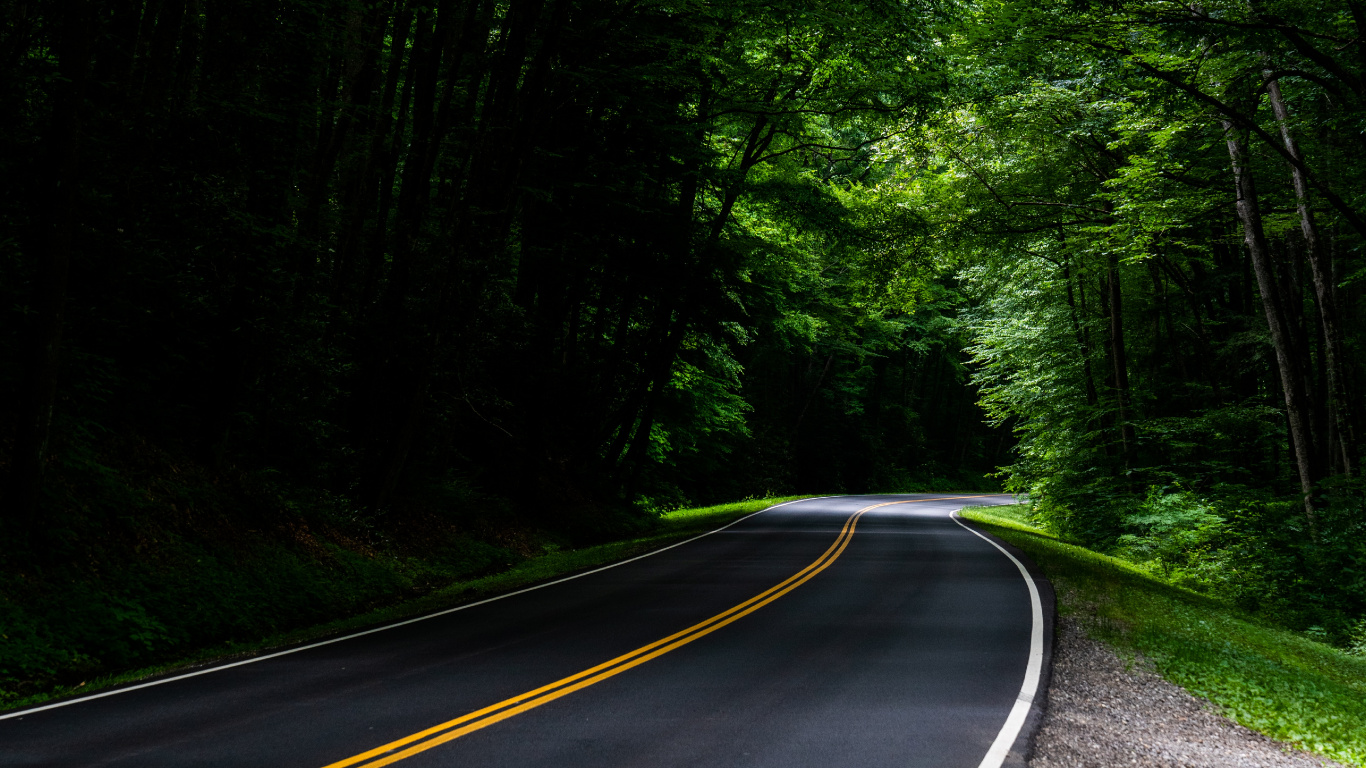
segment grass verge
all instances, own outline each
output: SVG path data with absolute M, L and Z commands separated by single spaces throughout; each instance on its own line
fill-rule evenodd
M 505 571 L 473 579 L 455 581 L 420 597 L 309 627 L 271 635 L 252 642 L 225 643 L 211 646 L 176 661 L 94 678 L 76 685 L 59 687 L 20 699 L 4 702 L 1 711 L 42 704 L 75 695 L 83 695 L 153 677 L 189 671 L 201 666 L 247 657 L 403 620 L 487 598 L 636 556 L 722 526 L 773 505 L 811 496 L 790 496 L 749 500 L 707 507 L 677 510 L 663 515 L 658 526 L 646 536 L 572 550 L 559 550 L 530 558 Z
M 1078 618 L 1092 636 L 1128 654 L 1142 655 L 1162 677 L 1209 701 L 1232 720 L 1271 737 L 1352 765 L 1366 767 L 1366 659 L 1267 623 L 1218 600 L 1171 584 L 1122 560 L 1063 542 L 1031 524 L 1024 506 L 967 508 L 960 514 L 1025 551 L 1054 583 L 1060 612 Z

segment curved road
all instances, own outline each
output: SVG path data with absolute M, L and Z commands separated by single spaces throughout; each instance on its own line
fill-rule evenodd
M 1039 710 L 1030 704 L 1046 677 L 1052 613 L 1047 586 L 1003 549 L 949 516 L 964 504 L 1009 503 L 1006 496 L 921 495 L 816 498 L 775 507 L 710 534 L 625 563 L 404 624 L 127 690 L 0 716 L 0 766 L 295 766 L 302 767 L 599 766 L 923 766 L 936 768 L 1019 765 Z

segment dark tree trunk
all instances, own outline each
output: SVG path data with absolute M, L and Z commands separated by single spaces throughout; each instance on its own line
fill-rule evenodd
M 363 437 L 360 498 L 368 508 L 377 509 L 387 506 L 397 486 L 416 431 L 428 379 L 426 372 L 430 362 L 418 354 L 425 346 L 421 337 L 430 331 L 413 325 L 408 302 L 419 275 L 420 239 L 430 193 L 432 163 L 436 155 L 435 114 L 439 69 L 450 4 L 439 7 L 434 25 L 425 11 L 419 12 L 413 53 L 413 129 L 400 187 L 389 279 L 368 339 L 356 395 L 355 417 Z
M 357 106 L 363 108 L 368 106 L 371 91 L 383 76 L 384 83 L 378 108 L 362 116 L 366 129 L 358 140 L 349 180 L 343 195 L 345 214 L 328 292 L 333 306 L 327 329 L 328 336 L 333 333 L 341 310 L 351 305 L 352 266 L 364 250 L 366 223 L 374 213 L 380 194 L 379 186 L 389 169 L 379 170 L 386 159 L 385 142 L 392 126 L 392 114 L 412 19 L 412 10 L 405 5 L 401 10 L 396 9 L 390 35 L 391 49 L 387 68 L 380 67 L 382 40 L 372 39 L 360 80 Z M 375 227 L 384 227 L 387 223 L 376 216 L 373 220 Z M 365 280 L 373 280 L 376 276 L 366 269 Z M 367 138 L 370 144 L 362 149 L 362 141 Z
M 393 210 L 394 190 L 398 175 L 400 149 L 408 134 L 407 128 L 412 105 L 414 86 L 419 59 L 414 51 L 406 54 L 406 69 L 395 123 L 382 159 L 382 172 L 379 179 L 379 199 L 374 228 L 368 243 L 368 256 L 357 305 L 357 316 L 364 319 L 381 293 L 381 275 L 386 258 L 393 244 L 389 236 L 390 216 Z M 405 11 L 402 26 L 396 28 L 394 37 L 396 46 L 391 55 L 389 81 L 397 88 L 398 71 L 405 60 L 405 48 L 410 31 L 419 42 L 429 19 L 427 8 L 421 7 L 413 20 L 411 10 Z M 383 117 L 386 127 L 390 120 L 387 109 Z
M 1063 276 L 1066 287 L 1066 296 L 1069 308 L 1069 314 L 1083 364 L 1087 403 L 1093 414 L 1099 402 L 1092 366 L 1090 345 L 1081 323 L 1081 317 L 1074 292 L 1070 261 L 1063 261 Z
M 27 346 L 8 494 L 7 515 L 25 540 L 37 517 L 55 404 L 65 304 L 78 197 L 81 126 L 97 18 L 88 0 L 72 0 L 64 6 L 54 47 L 58 62 L 59 79 L 55 87 L 52 116 L 40 172 L 32 222 L 31 251 L 36 261 L 34 304 L 35 313 L 26 332 Z
M 1325 474 L 1315 460 L 1320 453 L 1316 450 L 1305 382 L 1306 372 L 1299 368 L 1292 330 L 1280 298 L 1281 290 L 1276 281 L 1275 267 L 1264 232 L 1259 205 L 1244 145 L 1234 134 L 1235 126 L 1225 120 L 1226 142 L 1233 170 L 1237 199 L 1237 211 L 1244 230 L 1244 239 L 1250 255 L 1274 349 L 1286 408 L 1286 418 L 1304 500 L 1305 515 L 1312 529 L 1316 529 L 1317 517 L 1313 495 L 1315 485 Z
M 811 404 L 829 372 L 835 353 L 833 352 L 828 355 L 820 374 L 804 400 L 802 408 L 798 415 L 793 427 L 793 431 L 794 435 L 798 433 Z
M 1108 320 L 1108 334 L 1106 340 L 1106 349 L 1110 365 L 1108 377 L 1115 404 L 1115 426 L 1120 442 L 1120 451 L 1123 464 L 1127 467 L 1132 443 L 1132 428 L 1130 424 L 1128 365 L 1123 322 L 1123 297 L 1120 279 L 1118 255 L 1112 252 L 1108 257 L 1107 269 L 1101 287 L 1102 308 Z
M 1179 266 L 1163 253 L 1158 259 L 1162 267 L 1181 290 L 1195 322 L 1195 332 L 1200 345 L 1196 359 L 1198 368 L 1205 379 L 1211 386 L 1215 403 L 1221 403 L 1223 398 L 1221 379 L 1211 371 L 1211 366 L 1214 359 L 1213 346 L 1205 324 L 1202 303 L 1196 293 L 1192 281 Z M 1173 339 L 1173 347 L 1177 343 Z
M 1345 356 L 1331 264 L 1331 256 L 1321 239 L 1310 202 L 1310 183 L 1303 170 L 1303 156 L 1291 130 L 1290 117 L 1277 81 L 1271 80 L 1266 84 L 1274 114 L 1280 125 L 1282 139 L 1286 149 L 1301 165 L 1291 167 L 1292 177 L 1318 312 L 1320 329 L 1324 340 L 1323 354 L 1327 380 L 1329 420 L 1338 440 L 1330 449 L 1340 457 L 1346 474 L 1351 474 L 1357 462 L 1351 399 L 1348 392 L 1344 366 Z

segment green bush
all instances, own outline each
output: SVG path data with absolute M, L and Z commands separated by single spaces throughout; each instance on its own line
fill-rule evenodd
M 1198 587 L 1206 585 L 1213 575 L 1208 568 L 1214 563 L 1209 556 L 1226 536 L 1226 522 L 1204 501 L 1185 491 L 1168 492 L 1154 486 L 1140 507 L 1125 517 L 1124 525 L 1131 532 L 1120 535 L 1116 541 L 1118 553 L 1133 561 L 1152 565 L 1176 582 Z
M 1311 527 L 1299 496 L 1275 496 L 1266 491 L 1231 485 L 1214 486 L 1202 495 L 1178 486 L 1151 486 L 1142 501 L 1120 492 L 1113 483 L 1062 490 L 1057 482 L 1050 485 L 1050 493 L 1032 505 L 1032 519 L 1062 539 L 1115 555 L 1163 577 L 1166 581 L 1222 598 L 1297 631 L 1309 632 L 1343 648 L 1350 644 L 1355 625 L 1366 613 L 1366 486 L 1359 481 L 1339 481 L 1323 489 L 1315 524 Z

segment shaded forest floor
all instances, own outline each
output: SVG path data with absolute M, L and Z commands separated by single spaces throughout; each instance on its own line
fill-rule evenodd
M 1226 602 L 1174 585 L 1123 560 L 1063 542 L 1031 524 L 1024 506 L 969 509 L 963 515 L 1027 552 L 1057 588 L 1059 612 L 1084 628 L 1088 635 L 1115 648 L 1122 658 L 1142 660 L 1161 676 L 1205 700 L 1235 722 L 1283 742 L 1356 766 L 1366 766 L 1366 659 L 1286 629 L 1263 616 L 1244 612 Z

